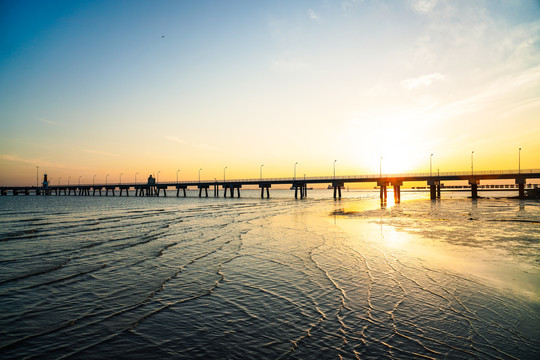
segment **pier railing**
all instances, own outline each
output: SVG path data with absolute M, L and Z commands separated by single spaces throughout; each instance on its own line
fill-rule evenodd
M 279 183 L 284 184 L 298 182 L 331 182 L 338 181 L 353 182 L 356 180 L 384 179 L 407 178 L 411 179 L 416 178 L 430 178 L 435 179 L 453 177 L 461 177 L 465 178 L 470 177 L 480 178 L 484 176 L 491 176 L 504 175 L 509 176 L 516 175 L 539 174 L 540 169 L 516 169 L 514 170 L 494 170 L 474 171 L 442 172 L 406 173 L 355 175 L 323 176 L 314 176 L 306 177 L 302 176 L 292 177 L 252 178 L 224 179 L 206 179 L 196 180 L 166 181 L 156 182 L 156 185 L 165 186 L 207 184 L 205 185 L 222 184 L 236 184 L 241 183 L 246 185 L 264 183 Z M 77 188 L 82 187 L 112 187 L 127 186 L 131 187 L 138 186 L 147 186 L 148 182 L 123 182 L 121 183 L 69 184 L 49 184 L 50 188 L 63 187 Z M 22 187 L 20 186 L 0 186 L 1 187 Z M 28 188 L 34 188 L 34 186 L 25 186 Z

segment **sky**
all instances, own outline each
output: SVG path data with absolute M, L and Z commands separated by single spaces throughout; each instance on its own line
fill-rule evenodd
M 473 160 L 474 170 L 540 169 L 540 1 L 413 0 L 271 1 L 0 1 L 0 185 L 32 185 L 46 171 L 54 184 L 102 182 L 135 181 L 157 173 L 161 181 L 206 179 L 240 179 L 266 177 L 292 177 L 296 163 L 297 176 L 321 176 L 340 175 L 429 172 L 430 164 L 441 172 L 469 171 Z

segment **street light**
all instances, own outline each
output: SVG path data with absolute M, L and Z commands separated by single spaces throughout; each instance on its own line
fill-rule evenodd
M 432 175 L 432 160 L 433 154 L 431 154 L 430 157 L 430 178 Z
M 297 161 L 294 166 L 294 179 L 293 177 L 294 181 L 296 181 L 296 167 L 298 163 Z
M 225 167 L 224 168 L 224 169 L 223 175 L 224 173 L 223 177 L 225 183 L 226 173 L 227 166 Z
M 59 177 L 58 182 L 58 186 L 60 186 L 60 183 L 61 177 Z
M 333 167 L 333 169 L 334 181 L 336 177 L 336 164 L 337 160 L 334 160 Z
M 382 180 L 382 161 L 383 157 L 381 155 L 380 160 L 380 177 Z
M 135 175 L 135 184 L 137 181 L 137 176 L 138 172 L 136 172 Z
M 519 148 L 518 157 L 518 174 L 520 174 L 520 158 L 521 148 Z
M 198 176 L 199 182 L 199 184 L 201 180 L 200 179 L 200 172 L 204 169 L 200 168 L 198 172 Z
M 472 151 L 471 154 L 471 175 L 475 174 L 474 173 L 473 161 L 473 157 L 474 151 Z
M 176 176 L 177 184 L 178 182 L 178 174 L 180 170 L 177 170 Z
M 80 187 L 80 180 L 82 176 L 79 176 L 78 180 L 78 184 Z
M 68 178 L 68 187 L 70 185 L 70 181 L 69 181 L 71 177 L 70 175 Z
M 95 179 L 96 175 L 93 175 L 93 187 L 95 184 Z
M 36 166 L 36 187 L 40 186 L 39 185 L 39 166 Z
M 119 180 L 120 186 L 122 184 L 121 179 L 121 178 L 123 174 L 124 173 L 120 173 L 120 180 L 119 178 L 120 182 Z
M 264 165 L 263 163 L 261 166 L 260 164 L 260 181 L 262 181 L 262 169 Z
M 109 175 L 110 174 L 106 174 L 106 186 L 107 184 L 107 179 Z
M 160 170 L 159 172 L 158 170 L 157 175 L 156 183 L 159 183 L 159 176 Z

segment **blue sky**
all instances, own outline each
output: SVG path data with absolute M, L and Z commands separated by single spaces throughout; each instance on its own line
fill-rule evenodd
M 295 161 L 310 175 L 325 175 L 337 158 L 341 173 L 376 173 L 382 155 L 388 172 L 425 171 L 432 152 L 440 166 L 450 171 L 469 168 L 470 152 L 474 149 L 479 169 L 516 168 L 517 147 L 522 147 L 524 167 L 540 167 L 539 123 L 540 95 L 540 8 L 539 1 L 445 1 L 439 0 L 365 1 L 103 1 L 38 1 L 0 2 L 0 183 L 28 182 L 38 165 L 58 178 L 124 173 L 161 171 L 165 178 L 174 178 L 178 168 L 189 178 L 195 178 L 201 166 L 209 178 L 217 177 L 227 165 L 232 177 L 256 177 L 261 163 L 270 176 L 288 176 Z

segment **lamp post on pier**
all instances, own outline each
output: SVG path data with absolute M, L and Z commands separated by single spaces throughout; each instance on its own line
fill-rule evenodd
M 93 175 L 93 186 L 95 186 L 95 179 L 96 175 Z
M 119 177 L 120 182 L 119 180 L 120 186 L 122 183 L 121 179 L 123 174 L 124 173 L 120 173 L 120 179 Z
M 226 176 L 226 172 L 227 166 L 225 166 L 223 172 L 223 180 L 225 183 Z
M 178 174 L 180 170 L 177 170 L 176 177 L 176 182 L 178 183 L 179 182 L 178 178 Z
M 335 181 L 336 175 L 336 164 L 337 160 L 334 160 L 333 167 L 333 175 Z
M 295 162 L 294 167 L 294 179 L 293 177 L 294 181 L 296 181 L 296 167 L 298 163 L 299 162 Z
M 263 163 L 261 166 L 260 164 L 260 181 L 262 181 L 262 169 L 264 165 Z
M 520 146 L 518 153 L 518 174 L 520 174 L 520 160 L 521 148 Z
M 381 155 L 380 160 L 380 177 L 382 180 L 382 161 L 383 157 Z
M 82 176 L 79 176 L 78 180 L 78 184 L 80 187 L 80 180 Z
M 109 174 L 106 174 L 106 184 L 107 186 L 107 181 Z
M 200 168 L 198 172 L 198 176 L 199 184 L 201 182 L 200 177 L 200 172 L 204 169 Z
M 68 188 L 70 185 L 70 180 L 71 176 L 69 176 L 68 179 Z
M 36 187 L 40 186 L 39 185 L 39 166 L 36 166 Z
M 158 171 L 157 174 L 156 183 L 159 183 L 159 175 L 160 171 Z
M 137 181 L 137 176 L 138 172 L 136 172 L 135 175 L 135 184 Z
M 430 177 L 432 177 L 432 160 L 433 154 L 431 154 L 430 157 Z
M 58 182 L 58 186 L 60 186 L 60 183 L 61 177 L 59 177 Z
M 471 154 L 471 175 L 475 174 L 474 173 L 474 169 L 473 165 L 474 165 L 473 159 L 474 151 L 472 151 Z

